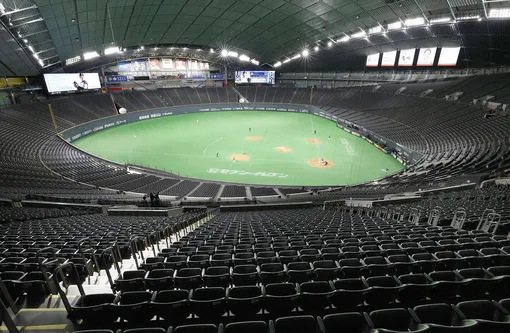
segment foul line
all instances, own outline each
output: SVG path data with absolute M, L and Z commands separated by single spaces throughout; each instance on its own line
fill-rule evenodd
M 317 161 L 321 161 L 320 160 L 319 143 L 318 145 L 315 132 L 315 129 L 313 121 L 313 116 L 314 115 L 310 114 L 310 118 L 312 126 L 312 132 L 314 135 L 315 144 L 317 153 Z
M 223 140 L 223 137 L 219 139 L 212 142 L 205 147 L 203 151 L 203 156 L 205 156 L 206 150 L 213 144 L 222 140 Z

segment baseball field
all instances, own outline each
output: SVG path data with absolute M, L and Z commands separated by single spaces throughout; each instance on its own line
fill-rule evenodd
M 375 180 L 403 169 L 403 165 L 389 155 L 382 152 L 364 140 L 343 131 L 332 121 L 310 114 L 258 111 L 209 112 L 194 113 L 150 119 L 102 130 L 73 142 L 75 146 L 99 157 L 118 163 L 139 165 L 166 171 L 181 176 L 205 180 L 249 184 L 292 186 L 334 186 L 354 184 Z

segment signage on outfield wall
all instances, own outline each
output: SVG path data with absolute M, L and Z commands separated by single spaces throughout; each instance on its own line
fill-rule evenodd
M 128 80 L 127 76 L 117 75 L 108 75 L 110 76 L 106 76 L 106 79 L 107 83 L 115 83 L 124 82 L 128 82 Z

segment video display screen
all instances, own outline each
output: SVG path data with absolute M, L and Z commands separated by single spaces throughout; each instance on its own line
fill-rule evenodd
M 454 48 L 442 47 L 438 62 L 438 66 L 456 66 L 457 64 L 458 59 L 460 51 L 460 47 L 452 47 Z
M 98 73 L 57 73 L 53 74 L 44 74 L 44 78 L 49 93 L 52 94 L 64 92 L 80 92 L 90 90 L 94 90 L 101 89 L 101 85 Z
M 398 66 L 401 67 L 409 67 L 413 65 L 416 49 L 404 49 L 406 50 L 401 50 L 400 53 L 398 61 Z
M 267 84 L 275 84 L 275 71 L 235 71 L 235 83 L 244 84 L 256 83 Z
M 419 55 L 418 57 L 417 66 L 433 66 L 436 52 L 437 48 L 435 47 L 431 47 L 433 48 L 426 48 L 420 49 Z
M 380 54 L 378 53 L 374 54 L 372 54 L 367 56 L 366 65 L 366 67 L 376 67 L 378 66 Z

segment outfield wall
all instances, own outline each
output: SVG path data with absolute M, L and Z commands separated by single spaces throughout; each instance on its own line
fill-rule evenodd
M 364 138 L 376 147 L 384 151 L 381 146 L 387 147 L 398 152 L 403 155 L 409 164 L 413 164 L 419 161 L 423 156 L 422 154 L 411 150 L 376 134 L 360 126 L 360 133 L 343 127 L 352 125 L 352 123 L 340 118 L 314 106 L 287 104 L 255 103 L 236 103 L 234 104 L 205 104 L 164 108 L 134 112 L 130 113 L 103 118 L 81 124 L 60 133 L 61 137 L 69 143 L 93 133 L 106 129 L 118 126 L 143 120 L 182 114 L 201 112 L 244 111 L 262 111 L 285 112 L 312 113 L 316 115 L 327 119 L 339 124 L 339 126 L 353 135 Z M 397 156 L 393 156 L 402 162 Z M 369 135 L 371 139 L 367 139 Z
M 60 133 L 61 137 L 68 142 L 72 142 L 78 139 L 99 131 L 118 126 L 143 120 L 175 115 L 200 112 L 237 111 L 270 111 L 287 112 L 310 113 L 310 107 L 305 105 L 279 104 L 253 103 L 245 103 L 241 104 L 237 103 L 235 104 L 206 104 L 187 106 L 182 106 L 133 112 L 122 115 L 117 115 L 99 119 L 78 125 Z

